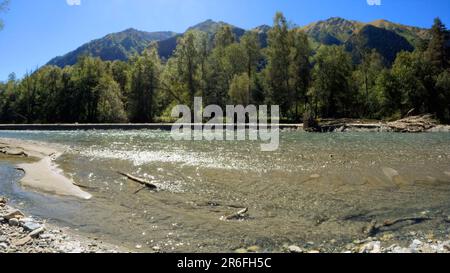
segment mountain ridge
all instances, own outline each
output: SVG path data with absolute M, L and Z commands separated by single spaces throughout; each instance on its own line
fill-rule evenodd
M 152 42 L 157 42 L 160 56 L 165 59 L 169 58 L 173 53 L 176 47 L 177 40 L 184 35 L 187 31 L 194 30 L 202 31 L 208 33 L 212 38 L 219 27 L 223 25 L 227 25 L 231 27 L 233 32 L 238 39 L 247 31 L 257 31 L 260 36 L 260 40 L 263 47 L 267 45 L 268 31 L 272 28 L 267 25 L 261 25 L 249 30 L 243 29 L 225 22 L 209 19 L 188 28 L 185 33 L 177 33 L 170 31 L 147 32 L 131 28 L 118 32 L 109 34 L 100 39 L 96 39 L 84 44 L 75 50 L 61 56 L 56 57 L 47 63 L 49 65 L 56 65 L 62 67 L 75 64 L 78 58 L 83 55 L 88 55 L 101 58 L 102 60 L 109 61 L 118 60 L 125 61 L 131 57 L 134 53 L 141 53 Z M 396 41 L 401 40 L 397 37 L 393 37 L 392 32 L 404 38 L 414 47 L 419 46 L 422 41 L 430 38 L 429 29 L 399 24 L 383 19 L 381 19 L 366 23 L 354 20 L 350 20 L 339 17 L 332 17 L 327 19 L 314 22 L 300 28 L 304 30 L 310 38 L 311 43 L 314 49 L 322 44 L 329 45 L 335 44 L 340 45 L 348 44 L 352 37 L 358 34 L 364 27 L 369 25 L 390 31 L 388 35 Z M 405 51 L 410 47 L 405 45 Z

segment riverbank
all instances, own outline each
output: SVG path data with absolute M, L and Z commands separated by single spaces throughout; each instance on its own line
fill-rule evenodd
M 396 121 L 390 122 L 378 120 L 350 119 L 325 119 L 318 121 L 317 125 L 312 128 L 306 128 L 303 123 L 290 123 L 268 124 L 268 125 L 277 127 L 281 130 L 285 130 L 290 131 L 294 130 L 318 132 L 406 132 L 410 133 L 431 132 L 450 132 L 450 125 L 440 124 L 430 115 L 423 115 L 419 116 L 411 116 Z M 65 131 L 88 130 L 156 130 L 169 131 L 173 128 L 173 123 L 124 124 L 77 124 L 0 124 L 0 131 Z M 259 129 L 259 124 L 246 124 L 246 129 Z M 184 127 L 192 126 L 192 128 L 200 126 L 205 126 L 205 124 L 183 124 Z
M 46 223 L 31 216 L 27 216 L 23 213 L 7 204 L 7 200 L 0 196 L 0 253 L 116 253 L 131 252 L 123 247 L 117 246 L 100 241 L 96 239 L 90 239 L 75 233 L 71 230 L 67 228 L 63 229 Z
M 65 176 L 59 168 L 54 163 L 55 160 L 63 154 L 63 148 L 56 145 L 50 147 L 47 145 L 30 141 L 23 141 L 12 139 L 0 139 L 0 153 L 6 156 L 26 159 L 26 161 L 31 161 L 31 163 L 23 163 L 17 165 L 17 169 L 23 171 L 25 174 L 20 182 L 22 186 L 28 187 L 49 193 L 65 196 L 71 196 L 83 199 L 90 199 L 92 196 L 75 185 L 73 181 Z

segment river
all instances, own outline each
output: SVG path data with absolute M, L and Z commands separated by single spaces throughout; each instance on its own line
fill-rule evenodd
M 298 244 L 331 242 L 338 245 L 363 237 L 362 230 L 372 220 L 380 221 L 426 214 L 441 216 L 450 215 L 450 133 L 405 134 L 385 133 L 346 133 L 312 134 L 300 132 L 281 132 L 280 150 L 273 152 L 261 152 L 259 142 L 245 141 L 224 142 L 190 141 L 172 141 L 170 132 L 153 130 L 111 131 L 1 131 L 0 137 L 64 144 L 68 149 L 57 162 L 67 175 L 79 184 L 91 187 L 88 191 L 95 197 L 88 201 L 53 196 L 22 189 L 18 183 L 22 174 L 14 169 L 14 162 L 0 161 L 0 194 L 9 197 L 12 202 L 27 212 L 62 226 L 68 226 L 92 237 L 131 247 L 142 245 L 144 250 L 160 249 L 169 252 L 231 252 L 239 248 L 257 245 L 264 251 L 280 251 L 285 244 Z M 400 227 L 390 232 L 398 234 L 419 230 L 445 233 L 449 226 L 437 221 L 430 221 L 416 225 Z M 145 190 L 134 193 L 141 187 L 119 175 L 118 170 L 148 179 L 162 190 L 156 192 Z M 235 221 L 223 221 L 219 219 L 244 207 L 249 207 L 249 219 Z M 332 243 L 325 243 L 330 249 Z

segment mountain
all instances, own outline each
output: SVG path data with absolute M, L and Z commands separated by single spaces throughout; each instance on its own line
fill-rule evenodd
M 267 25 L 262 25 L 250 30 L 253 31 L 254 31 L 258 33 L 260 43 L 262 48 L 263 48 L 267 47 L 268 41 L 268 33 L 271 29 L 271 27 Z
M 52 59 L 48 64 L 62 67 L 75 64 L 80 56 L 85 55 L 89 55 L 95 57 L 100 57 L 101 59 L 106 61 L 119 60 L 125 61 L 131 56 L 136 53 L 141 53 L 144 49 L 148 47 L 149 43 L 168 39 L 175 36 L 176 33 L 167 31 L 163 32 L 147 32 L 139 31 L 131 28 L 121 32 L 110 34 L 100 39 L 94 40 L 81 46 L 77 49 L 62 56 Z
M 430 39 L 430 32 L 426 29 L 398 24 L 390 22 L 386 20 L 378 20 L 368 23 L 363 23 L 358 21 L 348 20 L 337 17 L 332 17 L 327 20 L 315 22 L 302 28 L 308 35 L 311 38 L 313 45 L 317 46 L 321 44 L 325 44 L 329 45 L 334 44 L 345 44 L 352 36 L 356 34 L 368 25 L 391 31 L 404 38 L 414 47 L 419 46 L 422 41 Z
M 426 29 L 415 27 L 403 25 L 387 21 L 388 20 L 378 20 L 370 23 L 370 25 L 380 28 L 393 31 L 406 39 L 414 46 L 419 46 L 423 40 L 427 40 L 431 39 L 431 35 L 428 29 Z
M 318 21 L 302 28 L 311 39 L 314 44 L 318 45 L 322 44 L 331 45 L 335 44 L 339 45 L 345 43 L 356 31 L 364 26 L 364 24 L 360 22 L 348 20 L 341 18 L 337 17 L 333 17 L 329 19 L 324 21 Z
M 232 31 L 238 40 L 247 31 L 237 27 L 224 22 L 216 22 L 210 19 L 193 26 L 188 28 L 186 32 L 194 30 L 199 31 L 205 32 L 209 35 L 212 40 L 215 34 L 220 27 L 224 25 L 227 25 L 231 27 Z M 158 49 L 159 53 L 162 58 L 167 59 L 171 56 L 176 48 L 177 42 L 178 39 L 183 36 L 183 34 L 179 34 L 166 40 L 158 41 Z
M 328 45 L 344 45 L 352 52 L 355 41 L 362 38 L 367 41 L 366 46 L 380 50 L 385 59 L 390 62 L 398 51 L 405 50 L 409 51 L 413 47 L 419 46 L 425 40 L 430 39 L 430 32 L 426 29 L 398 24 L 383 20 L 366 23 L 335 17 L 326 20 L 315 22 L 301 28 L 310 36 L 311 43 L 314 49 L 323 44 Z M 74 64 L 80 56 L 87 55 L 98 57 L 104 60 L 126 60 L 135 53 L 139 53 L 149 46 L 150 42 L 157 42 L 159 54 L 162 58 L 167 59 L 172 55 L 176 47 L 178 39 L 184 35 L 171 32 L 144 32 L 133 29 L 129 29 L 121 32 L 110 34 L 100 39 L 92 41 L 63 56 L 54 58 L 47 64 L 56 65 L 61 67 Z M 216 32 L 222 25 L 229 25 L 238 39 L 247 31 L 243 29 L 224 22 L 216 22 L 212 20 L 207 20 L 187 29 L 207 32 L 212 40 Z M 272 27 L 265 24 L 249 30 L 258 32 L 262 47 L 267 47 L 268 33 Z
M 346 41 L 345 46 L 347 50 L 352 53 L 355 62 L 360 62 L 360 55 L 357 50 L 358 45 L 359 46 L 366 49 L 374 49 L 384 57 L 387 65 L 391 65 L 395 60 L 398 53 L 402 51 L 412 51 L 415 49 L 405 37 L 399 35 L 395 31 L 377 27 L 370 25 L 363 26 L 363 28 L 356 32 Z

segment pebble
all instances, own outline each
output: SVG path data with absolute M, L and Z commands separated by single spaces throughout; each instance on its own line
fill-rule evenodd
M 158 246 L 154 246 L 152 249 L 155 251 L 159 252 L 160 250 L 161 252 L 161 248 Z
M 19 226 L 19 220 L 15 218 L 11 218 L 10 220 L 9 218 L 9 225 L 14 226 Z
M 381 242 L 379 241 L 372 241 L 365 244 L 361 247 L 359 252 L 362 253 L 380 253 L 381 251 Z
M 242 254 L 248 253 L 248 250 L 243 248 L 239 248 L 241 249 L 237 249 L 236 248 L 235 253 Z
M 258 252 L 262 249 L 260 247 L 255 245 L 256 246 L 251 246 L 246 249 L 250 252 Z
M 295 245 L 290 245 L 292 246 L 288 246 L 288 248 L 287 248 L 290 253 L 302 253 L 304 252 L 300 247 Z
M 42 225 L 40 228 L 36 229 L 29 234 L 30 237 L 35 238 L 33 237 L 37 237 L 46 230 L 45 229 Z
M 32 238 L 30 236 L 26 236 L 26 237 L 16 240 L 13 244 L 16 246 L 22 246 L 28 244 L 31 240 L 32 242 Z
M 409 247 L 410 248 L 414 250 L 415 250 L 420 247 L 424 245 L 423 244 L 420 240 L 415 239 Z
M 11 211 L 6 214 L 1 216 L 3 218 L 7 220 L 9 220 L 13 218 L 19 219 L 24 217 L 25 216 L 21 211 L 17 210 L 12 210 L 14 211 Z
M 28 221 L 30 222 L 24 222 L 22 225 L 25 229 L 29 231 L 33 231 L 41 228 L 42 226 L 42 225 L 38 223 L 33 221 Z

